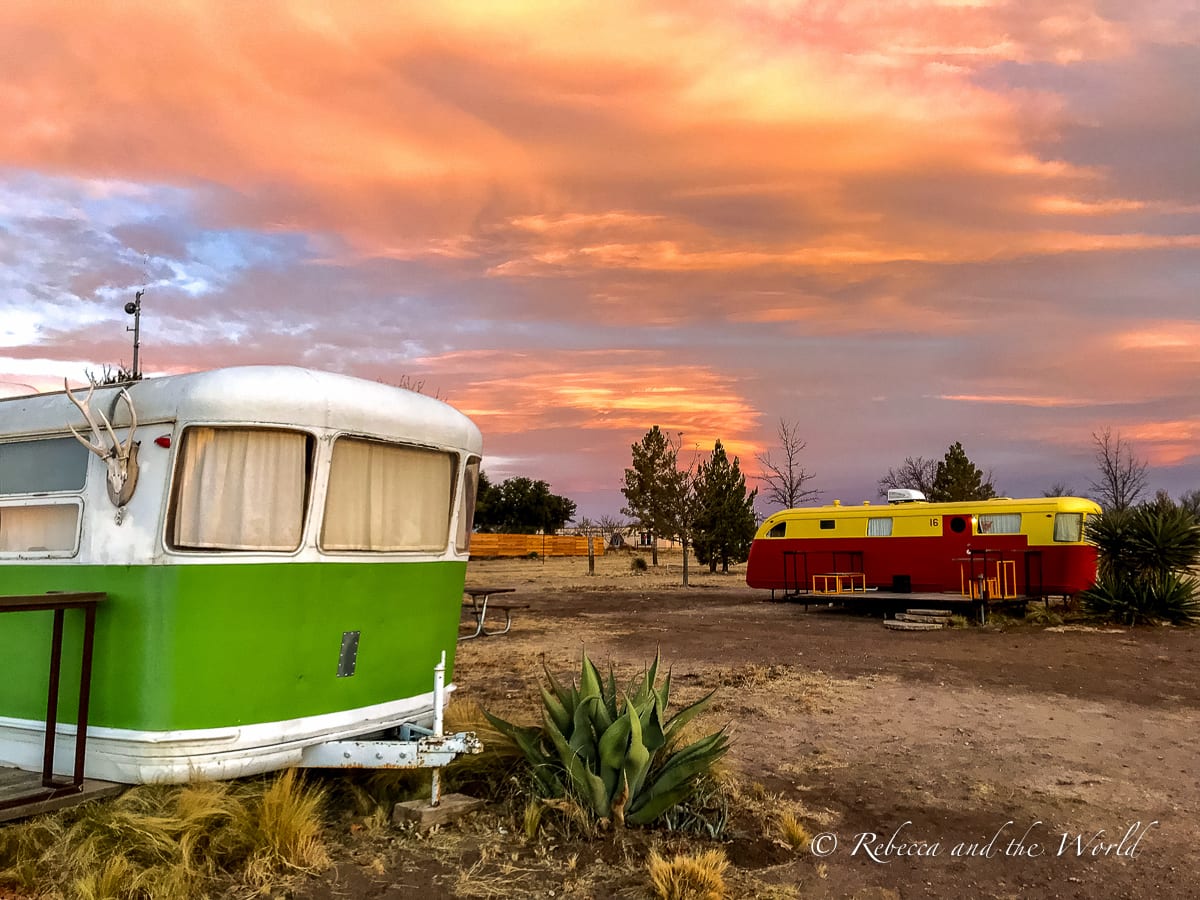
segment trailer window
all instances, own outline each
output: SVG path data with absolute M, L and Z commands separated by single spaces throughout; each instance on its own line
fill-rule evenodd
M 0 495 L 55 492 L 73 492 L 83 489 L 88 463 L 88 449 L 71 437 L 12 442 L 0 444 Z
M 892 535 L 893 519 L 890 517 L 873 517 L 868 519 L 867 532 L 867 536 L 888 536 Z
M 355 438 L 339 438 L 334 444 L 321 538 L 321 548 L 335 551 L 432 551 L 445 549 L 449 534 L 450 513 L 452 509 L 455 456 L 445 452 Z
M 75 551 L 79 530 L 80 505 L 70 502 L 55 504 L 0 506 L 0 553 L 41 554 L 71 553 Z
M 772 527 L 767 533 L 767 537 L 774 538 L 781 538 L 785 536 L 786 532 L 786 521 L 781 521 Z
M 177 549 L 281 552 L 298 550 L 303 532 L 312 465 L 313 438 L 305 433 L 281 430 L 208 427 L 190 427 L 184 431 L 168 522 L 169 545 Z
M 1083 513 L 1057 513 L 1055 517 L 1053 539 L 1057 542 L 1078 542 L 1082 540 L 1083 522 Z
M 835 529 L 836 521 L 832 520 L 822 519 L 820 521 L 819 528 L 822 530 L 830 530 Z
M 477 457 L 471 457 L 467 462 L 465 469 L 465 478 L 463 490 L 463 505 L 460 511 L 456 539 L 456 549 L 460 552 L 466 552 L 469 547 L 470 536 L 472 532 L 481 460 Z
M 1005 514 L 984 514 L 977 517 L 976 529 L 978 534 L 1019 534 L 1021 525 L 1021 515 L 1017 513 Z

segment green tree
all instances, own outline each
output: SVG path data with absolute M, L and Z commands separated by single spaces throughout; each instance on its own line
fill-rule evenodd
M 480 471 L 477 489 L 475 511 L 473 522 L 475 529 L 481 532 L 490 532 L 495 530 L 496 523 L 495 504 L 498 489 L 492 484 L 484 471 Z
M 985 500 L 996 496 L 996 492 L 990 478 L 985 478 L 981 470 L 969 460 L 960 442 L 955 442 L 948 450 L 943 460 L 937 463 L 935 476 L 928 499 L 935 502 Z
M 700 464 L 695 478 L 696 512 L 693 527 L 695 552 L 698 560 L 714 573 L 718 562 L 727 573 L 730 561 L 741 562 L 747 558 L 756 527 L 753 506 L 758 489 L 747 491 L 745 476 L 741 471 L 738 456 L 730 461 L 721 443 L 718 439 L 709 460 Z
M 545 481 L 521 477 L 508 478 L 498 486 L 492 486 L 481 474 L 480 495 L 483 500 L 484 521 L 479 524 L 491 529 L 513 533 L 553 533 L 561 528 L 575 516 L 576 504 L 568 498 L 553 494 Z M 479 519 L 479 505 L 477 500 L 477 522 Z
M 627 505 L 620 511 L 635 521 L 640 528 L 650 532 L 652 539 L 652 564 L 658 566 L 657 543 L 658 537 L 673 537 L 678 528 L 680 515 L 681 477 L 677 467 L 679 443 L 670 439 L 656 424 L 643 437 L 641 441 L 632 445 L 632 466 L 624 470 L 624 483 L 622 490 Z

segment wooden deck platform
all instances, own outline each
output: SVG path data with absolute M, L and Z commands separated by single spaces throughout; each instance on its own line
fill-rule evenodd
M 871 589 L 838 592 L 804 592 L 788 594 L 776 593 L 769 599 L 775 602 L 788 602 L 816 606 L 825 606 L 831 604 L 862 603 L 888 605 L 923 606 L 944 607 L 971 606 L 975 601 L 957 592 L 899 592 Z
M 32 816 L 73 806 L 87 801 L 115 796 L 126 789 L 127 785 L 84 778 L 80 791 L 50 798 L 52 791 L 41 786 L 41 772 L 30 772 L 18 769 L 0 767 L 0 803 L 29 795 L 29 800 L 19 805 L 0 809 L 0 822 Z
M 844 591 L 840 593 L 804 592 L 784 595 L 772 593 L 771 602 L 803 603 L 806 613 L 810 607 L 817 609 L 832 607 L 856 607 L 883 614 L 885 620 L 894 618 L 897 614 L 917 607 L 932 610 L 948 610 L 978 618 L 981 624 L 987 622 L 988 611 L 1022 610 L 1039 598 L 1021 597 L 991 600 L 985 605 L 978 600 L 955 592 L 898 592 L 870 589 L 866 590 Z M 1048 607 L 1049 598 L 1044 598 Z

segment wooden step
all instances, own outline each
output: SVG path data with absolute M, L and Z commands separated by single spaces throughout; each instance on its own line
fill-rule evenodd
M 907 613 L 911 615 L 915 615 L 933 617 L 938 617 L 948 619 L 952 616 L 951 610 L 937 609 L 908 609 Z
M 884 620 L 883 624 L 887 628 L 892 630 L 911 631 L 923 631 L 942 630 L 945 626 L 939 623 L 921 622 L 915 622 L 899 620 Z
M 909 613 L 897 613 L 895 617 L 896 620 L 907 622 L 945 625 L 949 623 L 949 616 L 945 617 L 907 612 Z
M 41 786 L 41 774 L 8 767 L 0 767 L 0 802 L 7 804 L 0 808 L 0 822 L 38 815 L 92 800 L 115 796 L 126 789 L 127 785 L 88 779 L 84 779 L 79 792 L 46 799 L 51 792 Z

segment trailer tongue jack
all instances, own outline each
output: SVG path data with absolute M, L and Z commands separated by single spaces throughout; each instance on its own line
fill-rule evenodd
M 397 804 L 393 813 L 393 822 L 412 821 L 423 827 L 447 821 L 481 807 L 484 801 L 455 794 L 443 798 L 441 794 L 440 770 L 460 755 L 482 753 L 483 745 L 473 732 L 462 732 L 444 736 L 443 710 L 445 695 L 445 650 L 434 670 L 434 722 L 431 730 L 410 723 L 400 726 L 398 740 L 368 739 L 330 741 L 304 748 L 300 766 L 314 768 L 367 768 L 388 769 L 431 768 L 431 796 L 429 802 L 411 801 Z

